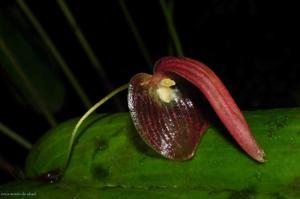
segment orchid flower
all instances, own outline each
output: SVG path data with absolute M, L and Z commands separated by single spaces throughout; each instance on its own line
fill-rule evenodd
M 146 143 L 159 153 L 169 159 L 188 159 L 192 157 L 197 147 L 200 138 L 207 127 L 207 122 L 196 103 L 201 103 L 194 100 L 188 94 L 180 84 L 181 79 L 187 80 L 199 89 L 207 99 L 225 126 L 243 150 L 256 160 L 260 162 L 264 162 L 264 152 L 256 142 L 242 113 L 221 81 L 212 70 L 202 63 L 188 58 L 164 57 L 158 61 L 155 67 L 153 76 L 143 73 L 136 74 L 130 81 L 128 95 L 128 104 L 132 119 L 137 130 Z
M 226 88 L 214 72 L 204 64 L 198 61 L 184 57 L 164 57 L 156 63 L 153 75 L 142 73 L 137 73 L 130 81 L 129 88 L 127 84 L 113 91 L 92 107 L 78 122 L 72 133 L 68 153 L 66 166 L 67 166 L 76 134 L 80 125 L 93 111 L 117 93 L 128 88 L 128 105 L 131 117 L 137 131 L 146 143 L 157 152 L 168 159 L 172 159 L 183 160 L 192 158 L 197 148 L 201 137 L 207 128 L 207 120 L 201 109 L 201 101 L 195 100 L 187 87 L 189 87 L 188 83 L 194 85 L 207 99 L 211 106 L 231 135 L 245 152 L 254 159 L 259 162 L 264 162 L 264 152 L 255 140 L 247 123 L 242 113 Z

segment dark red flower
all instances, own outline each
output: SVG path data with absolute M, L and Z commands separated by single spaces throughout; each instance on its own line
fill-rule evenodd
M 138 132 L 149 146 L 162 155 L 170 159 L 188 159 L 192 157 L 196 149 L 202 135 L 207 127 L 207 123 L 198 104 L 181 83 L 181 80 L 187 80 L 198 88 L 207 99 L 225 126 L 243 150 L 256 160 L 260 162 L 264 162 L 264 152 L 256 142 L 242 113 L 221 81 L 212 70 L 202 63 L 195 60 L 183 57 L 182 58 L 172 57 L 164 57 L 157 62 L 153 76 L 142 72 L 136 75 L 130 80 L 128 95 L 128 103 L 131 116 Z

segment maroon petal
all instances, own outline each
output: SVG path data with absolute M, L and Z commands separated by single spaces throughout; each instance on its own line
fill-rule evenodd
M 206 97 L 221 120 L 231 134 L 238 143 L 251 157 L 260 162 L 264 162 L 264 153 L 263 151 L 256 142 L 250 130 L 248 125 L 243 116 L 240 110 L 225 87 L 221 81 L 212 70 L 202 63 L 192 59 L 187 58 L 165 57 L 158 61 L 155 69 L 155 73 L 174 73 L 180 76 L 189 81 L 199 88 Z
M 144 73 L 139 73 L 132 78 L 129 85 L 128 100 L 129 110 L 135 126 L 138 132 L 147 144 L 160 154 L 170 159 L 188 159 L 192 157 L 198 145 L 200 137 L 208 126 L 200 112 L 199 108 L 185 91 L 187 89 L 182 89 L 173 76 L 171 79 L 168 75 L 158 73 L 152 76 Z M 169 81 L 175 80 L 176 85 L 172 85 L 166 86 L 162 83 L 164 80 Z

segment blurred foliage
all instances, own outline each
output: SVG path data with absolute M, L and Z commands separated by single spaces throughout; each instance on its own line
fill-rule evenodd
M 56 70 L 53 63 L 45 50 L 44 46 L 37 40 L 31 36 L 32 32 L 25 28 L 30 26 L 26 20 L 20 20 L 20 17 L 16 11 L 10 9 L 10 12 L 0 12 L 0 38 L 3 40 L 13 53 L 15 60 L 21 67 L 27 78 L 33 86 L 41 100 L 44 101 L 49 110 L 53 113 L 60 111 L 63 105 L 65 96 L 64 84 L 57 75 Z M 12 93 L 11 94 L 15 100 L 17 102 L 25 106 L 29 105 L 36 111 L 40 112 L 41 110 L 32 94 L 14 67 L 12 62 L 3 51 L 1 48 L 0 53 L 0 58 L 1 76 Z

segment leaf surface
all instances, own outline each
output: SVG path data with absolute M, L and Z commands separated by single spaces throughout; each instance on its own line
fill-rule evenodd
M 185 161 L 174 161 L 165 159 L 159 156 L 141 140 L 134 128 L 128 113 L 121 113 L 110 115 L 104 114 L 91 116 L 82 128 L 82 132 L 74 149 L 69 168 L 60 182 L 51 184 L 39 182 L 35 180 L 20 182 L 0 186 L 0 192 L 13 191 L 34 191 L 41 194 L 41 198 L 53 198 L 53 194 L 66 194 L 67 198 L 77 197 L 94 198 L 141 198 L 170 198 L 217 198 L 221 199 L 240 198 L 300 198 L 300 171 L 299 167 L 300 161 L 300 108 L 294 109 L 282 109 L 262 111 L 245 112 L 246 119 L 251 127 L 256 138 L 262 145 L 268 155 L 266 163 L 260 164 L 251 159 L 243 152 L 237 146 L 230 137 L 222 136 L 227 133 L 225 129 L 209 128 L 205 134 L 193 159 Z M 28 157 L 26 167 L 27 175 L 33 179 L 63 165 L 70 135 L 77 120 L 70 120 L 49 131 L 35 146 Z

